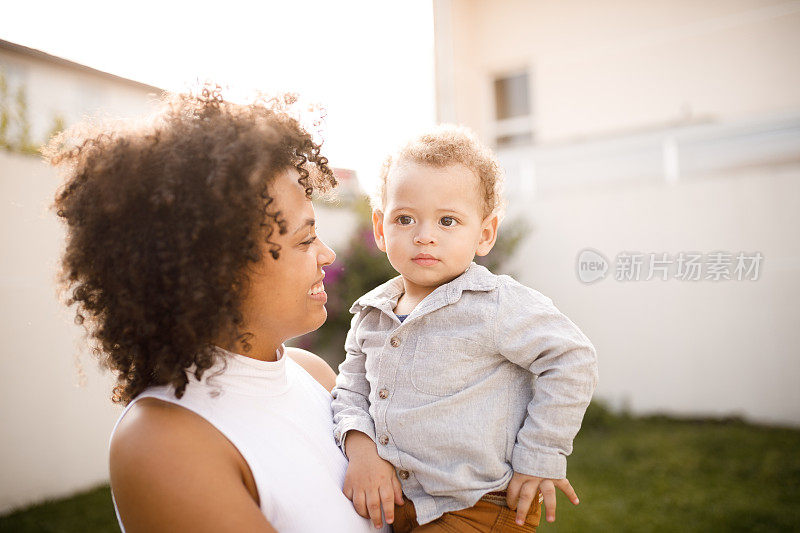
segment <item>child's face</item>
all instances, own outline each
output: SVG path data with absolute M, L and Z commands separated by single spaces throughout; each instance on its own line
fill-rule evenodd
M 431 290 L 450 281 L 464 272 L 476 255 L 485 255 L 491 250 L 497 235 L 498 217 L 494 215 L 482 218 L 483 200 L 477 176 L 462 164 L 440 168 L 401 160 L 388 174 L 386 189 L 386 201 L 383 212 L 373 212 L 373 227 L 378 248 L 387 253 L 390 263 L 405 278 L 407 291 L 411 287 Z

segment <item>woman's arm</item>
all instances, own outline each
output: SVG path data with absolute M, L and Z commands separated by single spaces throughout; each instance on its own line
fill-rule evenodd
M 285 354 L 291 358 L 300 365 L 326 389 L 330 392 L 335 385 L 336 381 L 336 374 L 330 366 L 320 357 L 308 351 L 293 347 L 285 347 Z
M 182 407 L 164 402 L 144 399 L 131 408 L 119 425 L 110 445 L 110 469 L 112 490 L 127 533 L 188 531 L 199 532 L 253 532 L 274 533 L 275 529 L 267 521 L 246 484 L 242 465 L 247 465 L 232 444 L 217 430 L 200 416 Z

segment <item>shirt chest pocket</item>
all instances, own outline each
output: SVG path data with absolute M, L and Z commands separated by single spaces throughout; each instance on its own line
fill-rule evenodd
M 466 339 L 443 336 L 425 336 L 418 340 L 413 357 L 411 373 L 411 381 L 414 388 L 418 391 L 426 394 L 438 396 L 449 396 L 462 390 L 475 379 L 479 365 L 476 364 L 485 349 L 479 343 Z

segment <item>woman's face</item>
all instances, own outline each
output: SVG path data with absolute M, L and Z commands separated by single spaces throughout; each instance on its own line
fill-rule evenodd
M 335 253 L 316 236 L 314 207 L 297 181 L 299 174 L 293 167 L 277 176 L 269 190 L 270 196 L 276 200 L 270 207 L 280 212 L 285 219 L 287 232 L 281 236 L 276 228 L 269 240 L 280 245 L 279 258 L 274 260 L 269 252 L 270 246 L 264 242 L 263 259 L 258 263 L 250 266 L 248 272 L 250 283 L 242 308 L 244 321 L 244 330 L 254 334 L 253 344 L 266 347 L 271 343 L 278 343 L 314 330 L 321 326 L 327 318 L 327 312 L 324 306 L 327 300 L 322 281 L 325 275 L 322 267 L 331 264 L 335 258 Z

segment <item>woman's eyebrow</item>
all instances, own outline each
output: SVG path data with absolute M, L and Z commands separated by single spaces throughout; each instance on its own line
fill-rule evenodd
M 310 226 L 313 228 L 315 225 L 315 219 L 311 218 L 308 218 L 297 228 L 293 234 L 296 234 L 303 230 L 307 227 Z

